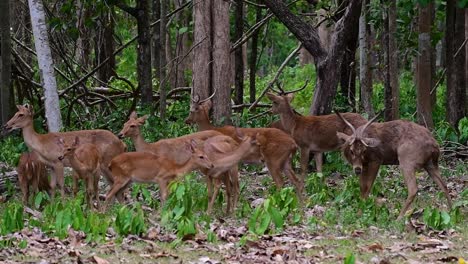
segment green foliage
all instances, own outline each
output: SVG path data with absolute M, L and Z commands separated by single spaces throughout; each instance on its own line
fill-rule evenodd
M 146 231 L 147 229 L 146 225 L 144 220 L 145 218 L 141 205 L 137 202 L 131 209 L 126 206 L 122 206 L 117 209 L 115 223 L 114 221 L 114 226 L 118 234 L 125 236 L 131 234 L 139 235 Z
M 459 121 L 458 128 L 460 134 L 459 138 L 459 142 L 462 144 L 466 144 L 468 140 L 468 117 L 464 117 Z
M 0 224 L 0 234 L 4 235 L 6 234 L 15 232 L 20 230 L 23 229 L 24 225 L 23 214 L 23 205 L 17 202 L 13 202 L 13 203 L 8 204 L 4 210 L 3 213 Z
M 354 264 L 356 262 L 354 254 L 350 253 L 348 253 L 344 259 L 343 263 L 346 264 Z
M 450 214 L 444 211 L 439 211 L 438 209 L 434 208 L 425 208 L 424 211 L 423 215 L 423 219 L 424 223 L 433 228 L 439 230 L 447 229 L 452 227 L 453 225 L 452 216 L 451 218 Z
M 277 192 L 266 199 L 263 204 L 257 207 L 250 218 L 248 224 L 249 231 L 258 235 L 266 234 L 272 223 L 277 230 L 282 230 L 286 220 L 290 220 L 293 224 L 297 224 L 301 218 L 298 208 L 298 200 L 293 188 L 285 188 L 278 192 Z
M 13 136 L 11 135 L 0 140 L 0 159 L 2 162 L 6 162 L 9 166 L 15 167 L 18 163 L 19 158 L 21 154 L 22 153 L 28 151 L 27 147 L 23 141 L 22 137 L 17 136 Z

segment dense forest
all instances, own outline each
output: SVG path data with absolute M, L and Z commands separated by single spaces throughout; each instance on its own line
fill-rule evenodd
M 200 263 L 242 262 L 343 263 L 431 263 L 436 261 L 465 263 L 468 234 L 466 223 L 468 209 L 468 0 L 338 0 L 334 1 L 292 0 L 5 0 L 0 1 L 0 149 L 0 261 L 26 262 L 31 261 L 98 263 L 173 261 Z

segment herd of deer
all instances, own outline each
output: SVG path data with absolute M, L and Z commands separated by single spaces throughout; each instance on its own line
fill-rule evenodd
M 6 131 L 21 129 L 25 143 L 32 152 L 21 155 L 18 167 L 19 180 L 24 202 L 28 202 L 29 186 L 33 185 L 31 191 L 48 190 L 54 198 L 56 184 L 64 196 L 64 166 L 73 168 L 74 193 L 78 192 L 78 179 L 85 180 L 87 204 L 92 207 L 94 198 L 99 209 L 98 180 L 102 174 L 111 186 L 106 196 L 106 206 L 116 196 L 119 201 L 123 201 L 123 193 L 132 182 L 157 183 L 160 188 L 160 198 L 163 203 L 168 195 L 168 184 L 179 176 L 198 169 L 206 176 L 209 201 L 208 212 L 212 211 L 214 202 L 222 183 L 226 187 L 227 214 L 235 209 L 239 194 L 239 180 L 238 163 L 264 163 L 278 188 L 282 187 L 284 183 L 282 174 L 286 175 L 295 188 L 300 199 L 302 198 L 310 151 L 314 154 L 317 171 L 322 171 L 322 153 L 340 149 L 360 179 L 361 197 L 367 198 L 381 165 L 399 164 L 408 190 L 408 196 L 398 218 L 403 217 L 416 196 L 417 188 L 415 172 L 424 168 L 444 193 L 451 208 L 451 198 L 438 168 L 439 146 L 428 129 L 412 122 L 401 120 L 373 124 L 377 116 L 368 121 L 357 113 L 339 113 L 321 116 L 303 116 L 294 111 L 291 105 L 293 94 L 281 91 L 279 95 L 267 93 L 268 98 L 272 101 L 272 112 L 280 115 L 280 121 L 267 128 L 238 128 L 231 126 L 216 127 L 210 123 L 209 116 L 211 97 L 204 100 L 193 100 L 186 123 L 198 125 L 199 132 L 175 138 L 163 139 L 153 143 L 146 143 L 139 128 L 145 123 L 147 116 L 138 117 L 134 111 L 118 136 L 106 130 L 91 130 L 38 134 L 33 128 L 33 111 L 31 107 L 18 105 L 18 112 L 3 126 Z M 300 151 L 301 177 L 297 177 L 291 165 L 293 157 L 299 147 Z M 126 146 L 120 139 L 130 137 L 137 152 L 125 152 Z M 48 184 L 45 166 L 51 168 L 51 180 Z

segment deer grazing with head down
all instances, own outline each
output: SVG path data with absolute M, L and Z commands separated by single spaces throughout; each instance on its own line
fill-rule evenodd
M 43 191 L 49 191 L 50 189 L 48 177 L 46 168 L 44 163 L 40 161 L 37 154 L 33 152 L 26 152 L 21 154 L 17 167 L 18 179 L 21 190 L 23 194 L 23 203 L 26 204 L 28 203 L 30 194 L 34 195 L 38 190 Z
M 381 165 L 399 165 L 401 171 L 408 189 L 408 196 L 404 205 L 400 212 L 398 219 L 403 217 L 413 201 L 417 193 L 418 189 L 415 174 L 417 170 L 425 169 L 438 186 L 444 193 L 448 202 L 449 208 L 452 205 L 448 190 L 441 176 L 438 165 L 438 161 L 440 152 L 438 144 L 427 128 L 412 122 L 403 120 L 397 120 L 381 123 L 372 123 L 378 116 L 376 116 L 363 125 L 356 129 L 354 125 L 348 122 L 347 118 L 336 111 L 337 116 L 343 120 L 353 133 L 349 135 L 337 131 L 337 137 L 341 139 L 343 143 L 342 148 L 345 157 L 352 166 L 354 171 L 360 178 L 360 185 L 361 197 L 366 198 L 368 197 Z
M 227 208 L 226 212 L 229 214 L 232 206 L 235 210 L 238 199 L 239 191 L 238 172 L 238 164 L 240 160 L 257 151 L 258 148 L 256 139 L 248 136 L 243 136 L 239 131 L 239 135 L 242 141 L 239 145 L 238 143 L 232 139 L 232 143 L 228 144 L 219 140 L 218 137 L 227 137 L 225 136 L 216 136 L 205 141 L 204 150 L 208 157 L 213 163 L 213 168 L 201 170 L 207 177 L 207 185 L 209 201 L 207 213 L 211 213 L 214 203 L 220 189 L 221 181 L 225 184 L 226 188 L 227 204 Z
M 99 210 L 99 191 L 98 187 L 100 171 L 101 155 L 96 145 L 88 143 L 81 144 L 79 137 L 76 137 L 72 142 L 61 139 L 60 138 L 59 143 L 63 148 L 63 155 L 59 159 L 67 158 L 73 170 L 73 180 L 74 186 L 73 190 L 75 197 L 79 187 L 78 180 L 81 179 L 85 182 L 87 206 L 92 209 L 92 198 L 96 200 L 97 207 Z
M 272 101 L 272 113 L 280 115 L 282 127 L 291 135 L 300 149 L 301 153 L 300 159 L 303 181 L 307 173 L 307 167 L 309 160 L 309 153 L 313 151 L 318 173 L 322 171 L 322 153 L 339 149 L 340 143 L 336 135 L 337 132 L 351 133 L 351 130 L 335 115 L 311 116 L 303 116 L 296 113 L 290 104 L 293 99 L 293 93 L 299 90 L 287 92 L 281 91 L 276 91 L 281 95 L 276 95 L 272 93 L 267 93 L 268 98 Z M 353 125 L 358 126 L 365 124 L 366 120 L 361 115 L 354 113 L 345 113 L 344 115 Z
M 178 164 L 173 160 L 163 155 L 159 156 L 148 152 L 130 152 L 124 153 L 114 158 L 111 162 L 109 168 L 114 178 L 114 183 L 106 196 L 106 208 L 115 195 L 121 195 L 124 191 L 132 182 L 147 183 L 157 183 L 160 188 L 160 197 L 161 203 L 164 203 L 168 195 L 168 186 L 170 182 L 174 180 L 179 176 L 201 168 L 211 169 L 214 166 L 205 153 L 198 148 L 194 139 L 180 143 L 186 148 L 181 152 L 188 152 L 190 156 L 185 162 Z
M 29 149 L 37 154 L 40 160 L 52 169 L 51 182 L 50 181 L 51 193 L 51 197 L 54 197 L 57 182 L 61 190 L 62 198 L 64 195 L 64 171 L 63 166 L 69 166 L 68 160 L 64 158 L 63 163 L 58 159 L 62 154 L 62 148 L 56 143 L 61 137 L 65 140 L 72 140 L 79 137 L 81 143 L 87 143 L 94 142 L 100 153 L 102 153 L 101 171 L 108 181 L 112 184 L 112 176 L 108 169 L 108 166 L 112 158 L 125 151 L 126 147 L 124 143 L 117 138 L 114 134 L 107 130 L 85 130 L 65 132 L 53 132 L 45 134 L 38 134 L 33 127 L 33 110 L 31 106 L 27 105 L 23 106 L 17 105 L 18 110 L 12 118 L 4 125 L 4 129 L 8 132 L 17 129 L 21 129 L 25 143 Z
M 271 128 L 238 128 L 241 133 L 254 139 L 258 134 L 265 139 L 263 146 L 264 152 L 260 154 L 260 148 L 255 152 L 243 158 L 242 161 L 249 163 L 258 163 L 265 162 L 268 169 L 277 187 L 281 189 L 284 183 L 281 174 L 285 174 L 296 188 L 296 192 L 300 196 L 303 190 L 303 182 L 297 178 L 294 172 L 291 168 L 292 157 L 295 152 L 297 147 L 293 139 L 287 134 L 279 129 Z M 222 133 L 235 139 L 239 144 L 241 140 L 237 137 L 236 128 L 232 126 L 227 126 L 217 127 L 212 125 L 209 119 L 209 114 L 212 104 L 210 99 L 214 94 L 206 99 L 200 101 L 198 97 L 192 100 L 192 104 L 190 108 L 190 113 L 186 121 L 187 124 L 197 124 L 199 131 L 214 130 Z

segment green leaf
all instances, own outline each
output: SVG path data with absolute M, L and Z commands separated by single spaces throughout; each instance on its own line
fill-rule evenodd
M 182 34 L 188 31 L 188 27 L 183 27 L 179 29 L 179 34 Z
M 37 194 L 34 201 L 34 205 L 36 209 L 40 209 L 39 208 L 42 202 L 43 198 L 43 194 L 44 193 L 41 192 L 37 193 Z
M 265 213 L 266 214 L 263 214 L 261 218 L 261 222 L 259 226 L 256 231 L 257 234 L 261 235 L 265 233 L 269 226 L 271 222 L 271 216 L 269 214 Z
M 272 207 L 270 207 L 270 214 L 274 224 L 275 224 L 276 228 L 282 228 L 284 224 L 284 220 L 283 217 L 277 209 L 278 208 Z
M 451 219 L 450 215 L 446 212 L 441 212 L 442 224 L 444 227 L 448 226 L 450 223 Z

